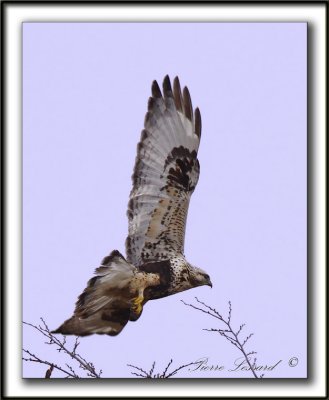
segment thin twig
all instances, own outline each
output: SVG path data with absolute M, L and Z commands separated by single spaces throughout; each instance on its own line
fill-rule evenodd
M 223 320 L 221 316 L 219 315 L 215 315 L 212 313 L 208 311 L 204 310 L 203 309 L 191 304 L 186 303 L 182 300 L 181 300 L 185 305 L 190 306 L 190 307 L 200 311 L 209 315 L 222 321 Z
M 163 373 L 163 376 L 166 376 L 168 370 L 173 361 L 172 359 L 171 359 L 165 369 Z
M 192 363 L 185 364 L 180 366 L 176 369 L 166 376 L 166 378 L 169 378 L 176 374 L 176 373 L 182 369 L 183 369 L 189 366 L 196 364 L 196 362 L 190 362 Z
M 130 372 L 134 375 L 139 376 L 146 378 L 150 378 L 149 373 L 146 372 L 146 371 L 139 367 L 129 364 L 126 365 L 137 370 L 141 371 L 142 373 L 143 374 L 138 374 L 134 372 Z
M 169 368 L 172 364 L 174 360 L 171 359 L 165 368 L 163 372 L 159 373 L 154 373 L 155 363 L 154 361 L 153 363 L 150 372 L 146 372 L 143 368 L 129 364 L 127 365 L 130 367 L 136 370 L 141 372 L 142 373 L 131 372 L 131 374 L 140 377 L 148 379 L 166 379 L 170 378 L 175 375 L 179 371 L 187 367 L 196 363 L 197 362 L 193 362 L 186 364 L 182 365 L 170 372 L 168 372 Z

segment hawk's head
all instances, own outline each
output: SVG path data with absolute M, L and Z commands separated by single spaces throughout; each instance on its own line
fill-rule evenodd
M 189 270 L 189 280 L 191 284 L 192 287 L 195 287 L 205 285 L 212 287 L 212 283 L 210 279 L 210 277 L 205 271 L 200 268 L 196 267 L 190 265 Z

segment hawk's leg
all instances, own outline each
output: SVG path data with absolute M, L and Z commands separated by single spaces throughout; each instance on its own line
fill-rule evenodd
M 143 309 L 143 305 L 142 304 L 144 300 L 144 298 L 143 293 L 144 289 L 140 289 L 138 293 L 138 296 L 132 299 L 132 304 L 130 312 L 130 320 L 133 321 L 137 320 L 139 317 Z

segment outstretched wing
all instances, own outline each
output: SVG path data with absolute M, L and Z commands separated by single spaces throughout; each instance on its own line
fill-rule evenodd
M 129 232 L 126 243 L 127 260 L 137 266 L 152 260 L 163 260 L 184 252 L 184 241 L 186 220 L 190 198 L 196 186 L 199 175 L 199 164 L 197 157 L 201 134 L 201 118 L 199 109 L 193 110 L 189 92 L 186 87 L 181 91 L 179 80 L 175 77 L 172 91 L 170 80 L 167 75 L 163 82 L 163 95 L 156 81 L 152 85 L 152 97 L 150 97 L 141 138 L 137 148 L 137 154 L 134 172 L 132 177 L 133 185 L 128 206 Z

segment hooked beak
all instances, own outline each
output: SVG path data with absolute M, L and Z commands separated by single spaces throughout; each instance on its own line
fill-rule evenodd
M 212 288 L 213 286 L 211 281 L 209 280 L 208 284 L 206 284 Z

